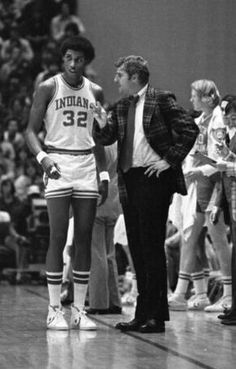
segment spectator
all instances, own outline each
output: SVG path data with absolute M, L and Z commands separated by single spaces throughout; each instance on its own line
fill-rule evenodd
M 18 24 L 15 21 L 12 25 L 11 23 L 10 32 L 10 37 L 6 40 L 3 42 L 2 46 L 1 55 L 1 59 L 5 62 L 11 60 L 13 51 L 15 46 L 16 46 L 20 49 L 20 53 L 23 61 L 27 61 L 28 62 L 32 61 L 33 57 L 34 57 L 34 53 L 30 44 L 28 40 L 24 38 L 21 37 Z
M 6 179 L 1 182 L 0 190 L 1 188 L 0 206 L 0 210 L 9 213 L 11 220 L 11 234 L 6 242 L 9 247 L 13 248 L 16 254 L 16 265 L 18 268 L 22 268 L 24 263 L 24 251 L 22 246 L 29 244 L 27 239 L 28 235 L 27 230 L 27 224 L 26 219 L 30 213 L 30 210 L 27 204 L 21 201 L 16 197 L 15 192 L 15 188 L 12 180 Z M 18 276 L 20 279 L 20 274 Z
M 69 4 L 65 1 L 64 0 L 61 4 L 61 9 L 59 14 L 52 18 L 50 27 L 51 29 L 51 36 L 54 40 L 59 41 L 63 38 L 65 34 L 65 30 L 66 26 L 70 23 L 75 23 L 78 27 L 80 35 L 85 33 L 85 28 L 80 18 L 77 16 L 70 13 L 70 9 Z
M 48 49 L 45 49 L 42 55 L 42 63 L 43 71 L 42 71 L 37 75 L 34 83 L 35 87 L 36 89 L 40 83 L 51 77 L 55 75 L 60 72 L 61 67 L 61 63 L 60 58 Z
M 2 139 L 0 142 L 0 163 L 1 167 L 0 176 L 0 181 L 3 179 L 10 178 L 14 179 L 15 173 L 15 164 L 14 160 L 15 156 L 15 152 L 13 147 L 11 143 L 6 142 L 2 142 Z
M 42 48 L 47 41 L 49 36 L 49 25 L 46 18 L 43 13 L 44 13 L 42 7 L 38 6 L 35 6 L 31 13 L 29 17 L 28 17 L 23 20 L 21 25 L 22 33 L 26 39 L 30 42 L 30 44 L 32 47 L 35 57 L 35 58 L 39 58 Z
M 12 45 L 11 54 L 11 56 L 9 60 L 5 61 L 2 65 L 0 69 L 0 81 L 3 83 L 8 84 L 9 79 L 12 74 L 16 73 L 21 76 L 21 79 L 25 75 L 28 70 L 29 72 L 29 67 L 28 63 L 24 60 L 22 54 L 22 50 L 19 44 L 16 43 L 13 47 Z
M 14 149 L 15 153 L 16 154 L 25 144 L 25 140 L 23 134 L 19 132 L 19 129 L 18 122 L 17 118 L 11 117 L 13 118 L 9 118 L 7 122 L 6 121 L 7 127 L 6 131 L 4 131 L 3 136 L 3 143 L 6 142 L 11 143 Z

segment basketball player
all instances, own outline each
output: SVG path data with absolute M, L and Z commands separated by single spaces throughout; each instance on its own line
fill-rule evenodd
M 64 41 L 61 47 L 64 68 L 63 72 L 41 83 L 36 90 L 26 133 L 26 139 L 29 147 L 44 171 L 45 194 L 48 209 L 50 229 L 50 242 L 46 260 L 46 269 L 49 297 L 49 304 L 47 322 L 47 329 L 64 330 L 71 328 L 85 330 L 96 330 L 96 324 L 85 315 L 84 308 L 90 271 L 91 238 L 97 203 L 98 189 L 95 158 L 93 152 L 94 142 L 92 137 L 93 121 L 90 105 L 102 96 L 102 88 L 83 76 L 84 67 L 92 61 L 95 56 L 94 49 L 90 41 L 82 37 L 75 36 Z M 60 297 L 63 269 L 63 250 L 66 242 L 70 204 L 73 208 L 74 220 L 74 236 L 75 248 L 73 258 L 74 303 L 71 307 L 71 321 L 69 326 L 66 320 L 60 304 Z M 45 146 L 43 150 L 37 135 L 42 128 L 43 120 L 45 125 L 46 133 L 44 142 Z M 100 173 L 100 181 L 110 181 L 105 171 Z

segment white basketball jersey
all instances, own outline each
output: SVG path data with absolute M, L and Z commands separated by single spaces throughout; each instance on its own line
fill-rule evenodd
M 79 88 L 71 87 L 63 78 L 61 73 L 53 77 L 56 87 L 54 95 L 47 108 L 44 121 L 46 130 L 45 143 L 48 146 L 52 146 L 56 148 L 72 150 L 82 150 L 91 149 L 94 145 L 94 141 L 92 137 L 93 118 L 93 114 L 90 108 L 90 104 L 95 102 L 95 98 L 92 90 L 90 81 L 87 78 L 83 77 L 83 85 Z

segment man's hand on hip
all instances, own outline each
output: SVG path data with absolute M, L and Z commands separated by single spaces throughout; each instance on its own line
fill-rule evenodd
M 160 173 L 170 168 L 170 164 L 169 164 L 163 159 L 162 159 L 149 165 L 147 169 L 144 174 L 148 176 L 149 178 L 152 174 L 156 173 L 156 176 L 159 177 Z

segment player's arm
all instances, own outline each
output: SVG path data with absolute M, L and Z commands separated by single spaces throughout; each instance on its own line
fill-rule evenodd
M 56 179 L 60 177 L 60 171 L 56 163 L 53 162 L 49 157 L 43 150 L 39 139 L 38 134 L 42 128 L 44 119 L 48 104 L 50 101 L 54 91 L 54 84 L 52 80 L 46 81 L 39 85 L 35 92 L 33 102 L 31 108 L 29 118 L 29 122 L 25 134 L 26 142 L 30 150 L 44 170 L 49 177 Z

